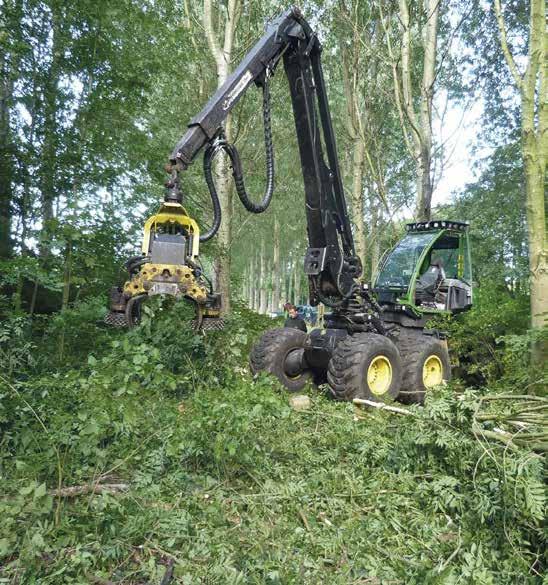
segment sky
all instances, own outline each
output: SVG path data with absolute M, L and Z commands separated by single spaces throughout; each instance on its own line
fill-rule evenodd
M 467 184 L 473 182 L 477 177 L 475 173 L 474 164 L 478 159 L 478 152 L 472 150 L 479 145 L 477 139 L 482 127 L 482 121 L 483 105 L 480 99 L 471 104 L 450 103 L 445 114 L 443 121 L 438 118 L 433 121 L 434 126 L 433 130 L 435 139 L 439 143 L 444 143 L 445 154 L 442 174 L 437 181 L 433 197 L 433 206 L 451 201 L 453 195 L 463 190 Z M 445 95 L 438 100 L 438 105 L 445 101 Z

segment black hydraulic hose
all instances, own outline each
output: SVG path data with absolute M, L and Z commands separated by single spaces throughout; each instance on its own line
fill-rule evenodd
M 221 222 L 222 216 L 220 203 L 213 177 L 212 170 L 212 162 L 220 150 L 220 145 L 210 145 L 206 150 L 204 154 L 203 164 L 204 174 L 209 191 L 213 208 L 213 222 L 211 227 L 205 234 L 200 234 L 199 238 L 200 242 L 205 242 L 211 239 L 218 232 Z
M 139 271 L 140 267 L 151 261 L 149 256 L 137 256 L 130 258 L 127 262 L 126 260 L 125 266 L 129 274 L 133 274 Z
M 351 286 L 350 290 L 337 301 L 331 301 L 319 291 L 317 283 L 315 286 L 316 290 L 315 291 L 318 298 L 322 303 L 331 308 L 337 308 L 343 305 L 344 302 L 351 298 L 354 293 L 359 289 L 358 285 L 354 284 Z
M 266 175 L 266 185 L 262 201 L 259 203 L 253 202 L 249 197 L 246 190 L 243 175 L 243 171 L 238 151 L 233 145 L 227 145 L 227 153 L 231 160 L 233 168 L 233 174 L 236 190 L 241 201 L 245 208 L 250 212 L 257 214 L 266 211 L 271 201 L 274 189 L 274 154 L 272 138 L 269 83 L 266 78 L 263 84 L 263 118 L 265 145 Z
M 263 84 L 263 116 L 265 143 L 266 177 L 267 182 L 262 200 L 259 204 L 251 200 L 246 190 L 243 175 L 243 170 L 239 154 L 235 146 L 222 139 L 218 140 L 209 146 L 204 155 L 204 173 L 210 194 L 213 207 L 214 217 L 213 224 L 209 231 L 200 236 L 200 241 L 204 242 L 212 238 L 218 231 L 221 221 L 221 210 L 212 170 L 212 162 L 221 151 L 225 151 L 231 161 L 236 191 L 243 205 L 249 212 L 257 214 L 266 211 L 271 201 L 274 189 L 274 156 L 272 138 L 269 83 L 266 79 Z
M 127 302 L 125 310 L 125 315 L 128 328 L 133 328 L 140 320 L 140 305 L 141 303 L 147 295 L 146 293 L 141 293 L 143 294 L 138 294 L 130 298 Z M 134 316 L 134 305 L 138 306 L 137 307 L 137 315 Z

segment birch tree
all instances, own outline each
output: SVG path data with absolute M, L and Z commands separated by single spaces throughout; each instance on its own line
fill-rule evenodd
M 399 138 L 393 129 L 398 127 L 397 113 L 391 100 L 385 98 L 393 92 L 392 79 L 384 64 L 387 58 L 384 38 L 385 34 L 377 11 L 359 1 L 340 0 L 338 14 L 340 21 L 336 31 L 339 37 L 338 43 L 342 58 L 342 84 L 344 91 L 346 109 L 344 121 L 350 144 L 351 156 L 352 206 L 352 218 L 354 223 L 356 248 L 364 269 L 364 277 L 372 276 L 378 260 L 380 243 L 381 225 L 384 213 L 389 211 L 389 189 L 386 181 L 390 171 L 401 164 L 401 146 L 394 147 Z
M 280 226 L 278 218 L 275 216 L 274 223 L 274 251 L 272 277 L 272 307 L 274 311 L 279 310 L 280 300 L 280 282 L 281 278 L 280 269 Z
M 521 148 L 525 174 L 526 196 L 526 209 L 528 232 L 531 312 L 531 325 L 535 330 L 546 326 L 548 313 L 548 251 L 547 246 L 545 197 L 546 159 L 548 151 L 548 132 L 547 81 L 548 67 L 547 52 L 548 46 L 545 20 L 546 8 L 546 0 L 530 0 L 528 52 L 524 72 L 520 70 L 509 45 L 501 0 L 494 0 L 494 9 L 498 27 L 502 51 L 516 88 L 519 92 L 521 107 Z M 537 362 L 543 359 L 543 349 L 536 345 L 533 357 Z
M 365 263 L 366 243 L 364 217 L 364 186 L 363 181 L 365 154 L 365 127 L 364 110 L 361 106 L 359 82 L 361 71 L 361 47 L 359 38 L 360 32 L 359 28 L 353 23 L 352 43 L 349 47 L 343 42 L 340 46 L 342 57 L 343 83 L 346 105 L 345 127 L 350 139 L 350 143 L 352 154 L 352 189 L 351 200 L 352 218 L 355 229 L 354 234 L 356 253 L 364 265 Z M 356 17 L 355 13 L 351 16 L 344 3 L 340 2 L 341 11 L 346 18 L 351 21 L 352 17 Z
M 398 110 L 405 144 L 414 160 L 416 169 L 416 189 L 415 216 L 417 220 L 429 220 L 431 216 L 431 206 L 433 190 L 432 161 L 432 115 L 435 90 L 438 28 L 441 0 L 423 0 L 423 21 L 422 25 L 412 19 L 408 0 L 399 0 L 398 34 L 402 39 L 398 50 L 394 43 L 394 31 L 390 28 L 395 19 L 383 15 L 383 2 L 380 0 L 378 4 L 384 29 L 387 37 L 387 45 L 392 69 L 394 88 L 394 95 Z M 415 37 L 420 33 L 422 49 L 422 77 L 418 88 L 413 78 Z
M 264 238 L 261 239 L 260 256 L 260 263 L 259 296 L 259 305 L 258 312 L 265 315 L 267 308 L 267 269 L 265 253 L 265 243 Z
M 235 33 L 241 9 L 241 0 L 228 0 L 224 10 L 217 10 L 218 28 L 214 23 L 214 13 L 211 0 L 204 0 L 203 25 L 209 49 L 215 61 L 217 76 L 217 86 L 220 87 L 226 80 L 230 73 L 233 53 Z M 230 273 L 231 265 L 230 250 L 232 231 L 232 185 L 230 173 L 226 161 L 217 158 L 215 170 L 217 178 L 217 186 L 223 220 L 218 233 L 218 240 L 220 252 L 215 261 L 215 271 L 218 288 L 223 300 L 223 313 L 230 312 Z M 231 138 L 231 116 L 227 117 L 225 124 L 225 135 L 229 142 Z M 217 39 L 222 36 L 222 42 Z

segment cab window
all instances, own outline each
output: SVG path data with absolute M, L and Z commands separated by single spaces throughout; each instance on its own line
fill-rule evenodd
M 422 253 L 430 244 L 437 234 L 429 232 L 425 233 L 415 233 L 406 235 L 390 253 L 383 264 L 377 279 L 376 287 L 381 288 L 394 288 L 407 289 Z
M 432 266 L 438 266 L 442 268 L 446 279 L 457 279 L 469 283 L 471 280 L 471 275 L 469 255 L 466 236 L 461 237 L 447 234 L 443 236 L 435 242 L 421 267 L 420 274 L 424 274 Z
M 430 265 L 437 265 L 442 267 L 446 278 L 450 278 L 453 279 L 458 278 L 459 268 L 459 237 L 442 236 L 434 245 L 430 253 Z

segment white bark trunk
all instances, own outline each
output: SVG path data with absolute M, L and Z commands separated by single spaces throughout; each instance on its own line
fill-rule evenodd
M 371 205 L 371 226 L 370 239 L 371 243 L 370 248 L 370 278 L 371 282 L 374 282 L 380 257 L 380 228 L 379 230 L 380 217 L 379 206 L 373 195 L 370 199 Z
M 278 311 L 280 302 L 280 282 L 281 278 L 280 269 L 280 225 L 277 217 L 274 218 L 274 252 L 272 276 L 272 306 L 274 311 Z
M 230 250 L 232 230 L 232 184 L 228 166 L 224 160 L 218 158 L 215 165 L 215 171 L 222 216 L 223 220 L 218 233 L 218 243 L 221 251 L 215 262 L 215 269 L 219 290 L 222 296 L 222 309 L 225 314 L 230 312 L 230 275 L 231 261 Z M 235 32 L 240 6 L 240 0 L 228 0 L 226 8 L 226 20 L 224 24 L 224 41 L 222 47 L 218 42 L 213 20 L 212 0 L 204 0 L 204 13 L 203 18 L 204 30 L 209 48 L 216 63 L 217 77 L 217 86 L 220 87 L 226 80 L 230 72 Z M 231 129 L 231 120 L 229 115 L 225 124 L 225 135 L 230 141 Z
M 499 29 L 502 49 L 504 56 L 521 96 L 522 132 L 522 154 L 524 163 L 526 182 L 526 206 L 529 252 L 531 320 L 531 327 L 539 330 L 547 326 L 548 320 L 548 249 L 547 245 L 545 195 L 544 188 L 546 173 L 546 159 L 548 151 L 548 106 L 546 98 L 548 87 L 548 61 L 546 60 L 547 40 L 545 25 L 546 0 L 531 0 L 530 5 L 529 39 L 528 58 L 525 73 L 522 78 L 507 43 L 505 25 L 500 0 L 495 0 L 494 7 Z M 532 361 L 536 364 L 542 364 L 547 356 L 548 350 L 546 342 L 539 341 L 532 349 Z
M 356 254 L 360 258 L 363 267 L 365 266 L 366 246 L 366 242 L 364 220 L 364 198 L 363 171 L 365 147 L 364 142 L 360 136 L 353 142 L 353 178 L 352 201 L 352 216 L 355 229 L 354 237 Z
M 287 284 L 287 293 L 283 303 L 288 302 L 294 302 L 294 288 L 293 284 L 294 280 L 293 277 L 294 265 L 294 261 L 292 257 L 290 257 L 288 268 L 288 271 L 286 276 Z
M 265 242 L 263 238 L 261 241 L 260 272 L 260 288 L 259 313 L 265 314 L 267 309 L 267 291 L 266 284 L 267 276 L 266 271 Z
M 258 313 L 260 309 L 260 284 L 261 280 L 260 269 L 260 257 L 256 255 L 255 258 L 255 269 L 253 285 L 253 309 Z
M 419 114 L 415 110 L 412 82 L 412 40 L 410 15 L 407 0 L 399 0 L 400 20 L 402 29 L 401 60 L 401 76 L 396 75 L 395 92 L 398 104 L 406 118 L 401 120 L 404 136 L 408 136 L 406 125 L 410 126 L 411 141 L 407 142 L 416 165 L 416 189 L 415 218 L 422 221 L 429 220 L 431 216 L 431 203 L 433 191 L 433 183 L 431 174 L 432 158 L 432 108 L 434 92 L 438 25 L 441 0 L 424 0 L 425 16 L 426 21 L 422 29 L 423 45 L 423 72 L 419 102 Z M 399 86 L 401 82 L 401 93 Z
M 295 297 L 294 304 L 299 306 L 300 302 L 300 285 L 301 283 L 300 266 L 296 266 L 295 270 L 294 271 L 294 293 Z
M 434 91 L 439 13 L 441 0 L 425 0 L 425 7 L 427 20 L 423 30 L 423 46 L 424 50 L 423 67 L 423 75 L 421 87 L 420 110 L 420 146 L 419 167 L 421 185 L 417 195 L 417 206 L 415 216 L 422 221 L 430 220 L 431 214 L 431 207 L 433 184 L 431 169 L 432 159 L 432 110 Z

